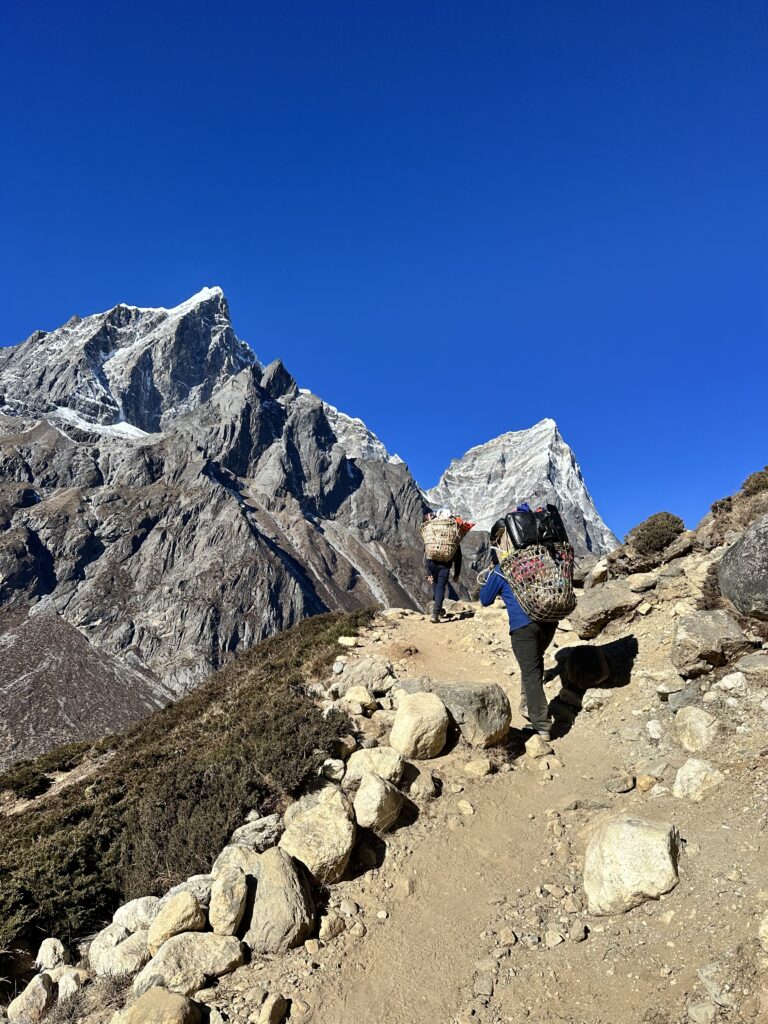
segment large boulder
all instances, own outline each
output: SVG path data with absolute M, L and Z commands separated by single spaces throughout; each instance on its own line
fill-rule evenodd
M 623 913 L 672 890 L 678 883 L 677 863 L 680 850 L 680 837 L 674 826 L 631 817 L 622 817 L 605 821 L 597 827 L 587 846 L 584 867 L 584 886 L 591 915 L 605 915 Z
M 707 749 L 717 737 L 720 723 L 717 718 L 701 708 L 693 706 L 687 706 L 680 709 L 675 716 L 675 731 L 679 742 L 686 751 L 694 753 Z
M 682 676 L 694 678 L 710 671 L 715 667 L 723 665 L 739 654 L 750 649 L 751 645 L 743 635 L 736 621 L 724 610 L 695 611 L 681 617 L 678 623 L 673 642 L 671 660 Z
M 130 934 L 114 945 L 110 945 L 111 938 L 97 945 L 98 936 L 91 944 L 89 951 L 89 962 L 94 973 L 100 977 L 111 977 L 117 979 L 127 978 L 138 972 L 149 960 L 151 956 L 148 945 L 148 930 L 140 929 Z M 109 931 L 109 925 L 101 935 Z
M 58 938 L 45 938 L 40 946 L 36 958 L 36 965 L 40 971 L 48 971 L 55 968 L 69 963 L 69 957 L 63 944 Z
M 405 766 L 404 757 L 390 746 L 381 746 L 373 748 L 354 751 L 349 757 L 343 784 L 348 787 L 358 784 L 366 772 L 371 772 L 396 785 L 402 777 Z
M 587 590 L 580 596 L 576 607 L 569 617 L 572 627 L 581 639 L 591 639 L 599 635 L 609 622 L 633 611 L 642 602 L 642 595 L 634 593 L 623 581 L 618 580 L 608 582 L 601 586 Z
M 701 802 L 709 791 L 717 786 L 723 781 L 724 777 L 720 771 L 704 759 L 689 758 L 677 772 L 672 792 L 674 797 L 680 799 L 687 799 L 696 803 Z
M 150 953 L 153 957 L 166 940 L 175 935 L 187 932 L 203 931 L 206 924 L 206 915 L 193 895 L 187 892 L 181 892 L 168 901 L 159 911 L 152 922 L 148 931 L 147 942 Z
M 267 816 L 257 817 L 236 829 L 231 838 L 229 843 L 249 846 L 258 853 L 277 845 L 282 834 L 283 828 L 281 816 L 275 813 Z
M 12 1001 L 7 1008 L 7 1018 L 9 1022 L 20 1022 L 20 1024 L 35 1024 L 43 1018 L 56 999 L 56 989 L 54 984 L 47 974 L 41 974 L 34 977 L 21 994 Z
M 147 896 L 132 900 L 120 907 L 113 915 L 113 923 L 123 926 L 130 932 L 148 930 L 159 910 L 160 902 L 159 897 Z
M 486 747 L 502 742 L 508 736 L 511 720 L 511 709 L 509 701 L 503 689 L 496 683 L 475 683 L 471 682 L 443 683 L 426 678 L 420 678 L 406 681 L 400 684 L 407 693 L 430 692 L 440 697 L 465 740 L 471 745 Z
M 401 793 L 391 784 L 370 771 L 364 775 L 354 799 L 354 811 L 357 822 L 360 826 L 382 832 L 392 827 L 399 817 L 403 799 Z
M 202 988 L 207 980 L 219 977 L 234 970 L 244 963 L 242 945 L 236 937 L 199 932 L 190 932 L 176 935 L 168 939 L 135 979 L 133 987 L 136 994 L 140 995 L 156 985 L 184 995 L 189 995 Z
M 63 1002 L 75 996 L 90 980 L 90 976 L 85 970 L 67 965 L 62 965 L 46 973 L 57 986 L 57 996 L 58 1002 Z
M 286 828 L 278 846 L 301 862 L 318 882 L 325 884 L 340 880 L 346 868 L 355 842 L 356 830 L 350 803 L 342 791 L 330 786 L 321 791 L 316 802 L 286 818 Z
M 449 723 L 449 715 L 443 702 L 435 693 L 417 693 L 403 696 L 399 702 L 390 735 L 390 745 L 407 757 L 420 760 L 435 757 L 441 753 L 445 745 Z
M 388 692 L 395 683 L 395 679 L 391 662 L 380 656 L 375 655 L 362 658 L 356 662 L 347 665 L 341 677 L 334 680 L 331 686 L 331 691 L 334 696 L 342 697 L 346 695 L 349 689 L 359 686 L 363 687 L 372 695 L 379 696 Z
M 301 944 L 311 934 L 315 918 L 313 902 L 307 884 L 290 856 L 281 848 L 272 848 L 262 855 L 255 899 L 249 928 L 244 941 L 255 953 L 281 953 Z
M 218 873 L 213 883 L 209 915 L 209 921 L 214 934 L 235 935 L 242 919 L 246 904 L 248 889 L 245 873 L 238 867 L 231 867 Z
M 751 524 L 739 540 L 725 552 L 719 564 L 718 575 L 721 592 L 741 614 L 764 620 L 768 620 L 768 515 L 764 515 Z
M 145 992 L 133 1005 L 122 1012 L 119 1018 L 120 1024 L 199 1024 L 202 1020 L 202 1012 L 200 1006 L 185 996 L 157 987 L 152 987 Z

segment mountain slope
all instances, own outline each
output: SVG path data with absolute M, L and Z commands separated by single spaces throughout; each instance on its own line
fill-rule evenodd
M 480 530 L 488 530 L 497 518 L 524 500 L 537 504 L 552 502 L 559 507 L 577 553 L 603 553 L 614 548 L 619 541 L 601 519 L 586 486 L 579 466 L 572 451 L 562 438 L 554 421 L 545 419 L 528 429 L 504 434 L 484 444 L 471 449 L 460 458 L 453 460 L 436 486 L 424 492 L 425 499 L 434 508 L 445 506 L 475 522 Z

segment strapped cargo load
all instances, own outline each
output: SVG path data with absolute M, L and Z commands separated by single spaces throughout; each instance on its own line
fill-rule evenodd
M 447 517 L 445 518 L 434 518 L 423 523 L 421 527 L 421 532 L 427 559 L 440 562 L 451 562 L 454 558 L 459 547 L 462 535 L 459 525 L 455 517 Z
M 572 612 L 577 604 L 573 586 L 574 553 L 558 509 L 551 504 L 535 512 L 522 508 L 510 513 L 494 525 L 492 536 L 497 540 L 496 549 L 499 560 L 498 568 L 511 587 L 518 602 L 528 616 L 534 621 L 549 622 L 558 621 Z

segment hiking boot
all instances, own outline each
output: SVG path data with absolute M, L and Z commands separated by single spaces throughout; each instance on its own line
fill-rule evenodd
M 438 623 L 439 621 L 439 617 L 434 613 L 433 613 L 430 618 L 430 622 L 433 623 Z

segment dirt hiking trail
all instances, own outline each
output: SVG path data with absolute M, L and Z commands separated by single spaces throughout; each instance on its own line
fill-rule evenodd
M 525 754 L 519 712 L 519 678 L 511 651 L 504 609 L 471 607 L 474 617 L 454 617 L 435 625 L 417 613 L 385 613 L 364 634 L 352 658 L 375 652 L 391 659 L 399 679 L 426 676 L 443 681 L 496 681 L 507 691 L 513 710 L 513 732 L 504 749 L 478 750 L 459 742 L 445 755 L 423 763 L 441 780 L 441 796 L 421 806 L 416 820 L 381 838 L 377 866 L 333 887 L 332 905 L 351 899 L 359 908 L 345 933 L 313 949 L 301 948 L 281 957 L 261 958 L 218 984 L 217 1003 L 247 1014 L 249 987 L 277 989 L 293 1000 L 291 1017 L 320 1024 L 493 1024 L 518 1021 L 587 1024 L 716 1020 L 708 1006 L 729 1020 L 768 1020 L 768 996 L 755 968 L 757 922 L 768 907 L 766 758 L 760 756 L 762 736 L 739 737 L 739 755 L 729 760 L 726 735 L 719 761 L 727 782 L 700 804 L 672 797 L 670 780 L 688 755 L 669 740 L 670 727 L 650 673 L 668 661 L 675 613 L 658 604 L 652 614 L 610 624 L 592 645 L 630 655 L 623 682 L 587 691 L 584 707 L 566 731 L 554 732 L 554 757 L 533 759 Z M 585 843 L 596 823 L 625 809 L 647 820 L 676 824 L 685 842 L 678 886 L 669 894 L 617 917 L 591 917 L 586 911 L 581 876 Z M 559 649 L 581 643 L 568 629 L 559 629 L 546 663 L 552 669 Z M 653 777 L 648 791 L 615 792 L 626 775 Z M 488 755 L 494 772 L 481 778 L 468 774 L 465 766 Z M 739 1014 L 731 1016 L 729 993 L 739 990 Z M 551 700 L 561 690 L 559 678 L 546 685 Z

